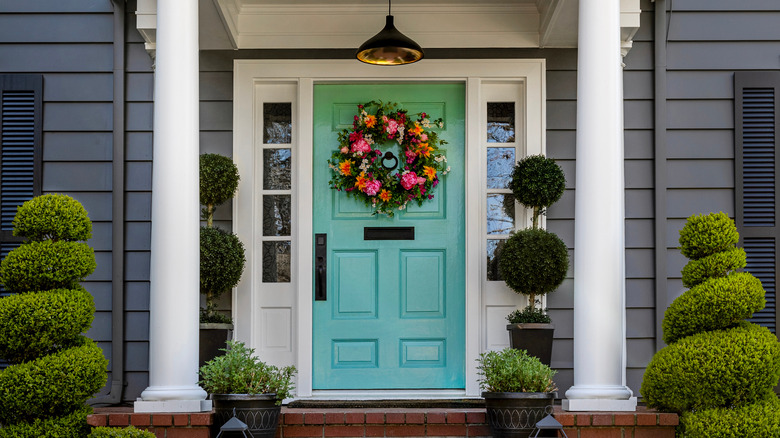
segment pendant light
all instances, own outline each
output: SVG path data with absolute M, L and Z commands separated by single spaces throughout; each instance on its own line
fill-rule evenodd
M 422 48 L 415 42 L 396 29 L 393 23 L 393 17 L 391 14 L 391 0 L 388 0 L 388 14 L 386 17 L 386 25 L 380 32 L 364 43 L 359 47 L 356 53 L 357 59 L 366 63 L 380 65 L 402 65 L 416 62 L 423 58 L 424 54 Z

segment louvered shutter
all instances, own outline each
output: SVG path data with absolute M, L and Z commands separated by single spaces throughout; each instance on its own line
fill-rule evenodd
M 743 246 L 747 253 L 747 270 L 760 279 L 766 291 L 767 307 L 753 315 L 753 322 L 768 327 L 773 333 L 777 333 L 778 312 L 776 294 L 776 278 L 778 263 L 777 241 L 778 233 L 776 214 L 778 202 L 776 152 L 778 145 L 777 133 L 780 120 L 778 112 L 778 98 L 780 94 L 780 72 L 736 72 L 735 77 L 735 132 L 736 220 Z
M 4 256 L 22 241 L 12 235 L 12 221 L 18 205 L 41 193 L 42 91 L 42 75 L 0 75 L 0 258 Z

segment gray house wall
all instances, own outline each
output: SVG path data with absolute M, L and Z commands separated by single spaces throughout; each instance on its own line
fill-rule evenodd
M 675 0 L 670 12 L 669 2 L 642 0 L 642 24 L 629 55 L 624 59 L 626 210 L 626 277 L 628 385 L 638 395 L 644 368 L 660 344 L 659 323 L 667 304 L 683 291 L 679 273 L 685 261 L 676 249 L 677 232 L 688 215 L 721 210 L 734 217 L 734 70 L 780 70 L 780 4 L 773 0 L 734 2 L 730 0 Z M 44 75 L 43 192 L 64 192 L 83 202 L 95 225 L 91 244 L 97 252 L 98 269 L 84 285 L 95 296 L 97 315 L 89 335 L 96 339 L 111 360 L 112 222 L 113 40 L 113 10 L 111 0 L 84 0 L 77 2 L 42 0 L 31 2 L 0 2 L 0 73 L 39 73 Z M 125 388 L 123 400 L 134 400 L 148 384 L 148 330 L 152 136 L 153 64 L 135 27 L 135 1 L 127 3 L 125 97 L 125 239 Z M 545 58 L 547 62 L 547 153 L 561 164 L 568 180 L 565 195 L 548 213 L 548 228 L 559 234 L 573 252 L 577 50 L 571 49 L 458 50 L 428 49 L 427 58 Z M 201 51 L 200 97 L 201 151 L 232 155 L 232 90 L 233 60 L 237 58 L 352 58 L 352 50 L 278 50 Z M 556 380 L 562 391 L 573 385 L 573 284 L 571 271 L 561 288 L 548 296 L 548 307 L 556 326 L 553 366 L 560 370 Z M 666 45 L 664 101 L 656 102 L 654 8 L 658 3 L 667 8 L 668 40 Z M 225 205 L 216 212 L 217 225 L 231 228 L 231 205 Z M 663 129 L 664 147 L 655 144 L 658 125 Z M 654 117 L 659 108 L 666 118 L 659 121 Z M 231 299 L 224 297 L 221 306 L 227 310 Z

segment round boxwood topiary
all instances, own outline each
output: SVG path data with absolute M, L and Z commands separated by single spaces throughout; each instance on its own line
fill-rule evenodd
M 200 292 L 206 295 L 207 306 L 204 318 L 208 320 L 215 311 L 216 299 L 224 293 L 236 286 L 242 275 L 246 259 L 242 242 L 234 234 L 215 227 L 200 227 Z
M 730 273 L 746 266 L 746 254 L 743 248 L 733 248 L 697 259 L 689 261 L 682 270 L 682 282 L 685 287 L 691 288 L 710 278 L 724 277 Z
M 706 409 L 684 413 L 680 418 L 680 423 L 685 432 L 685 438 L 775 438 L 780 436 L 780 401 L 775 393 L 768 393 L 766 399 L 750 404 L 734 407 L 726 407 Z
M 682 254 L 691 259 L 697 259 L 732 248 L 737 244 L 739 237 L 735 224 L 724 212 L 705 215 L 696 215 L 689 217 L 685 225 L 680 231 L 679 243 Z
M 81 281 L 95 270 L 96 266 L 93 249 L 83 242 L 45 240 L 31 242 L 23 244 L 9 253 L 0 265 L 0 282 L 4 284 L 6 289 L 14 292 L 39 291 L 60 288 L 74 288 Z
M 87 416 L 92 413 L 92 409 L 84 405 L 78 409 L 64 416 L 56 417 L 36 418 L 29 422 L 21 422 L 11 425 L 6 425 L 0 428 L 0 438 L 64 438 L 85 437 L 91 429 L 87 423 Z
M 563 281 L 569 266 L 567 246 L 556 234 L 540 229 L 525 229 L 512 234 L 502 247 L 499 256 L 499 271 L 509 287 L 518 293 L 528 295 L 532 306 L 535 301 L 536 295 L 541 295 L 554 291 Z
M 47 194 L 32 199 L 19 206 L 12 223 L 14 228 L 13 235 L 24 237 L 32 241 L 51 240 L 85 241 L 92 237 L 92 226 L 87 213 L 83 206 L 76 200 L 66 195 L 58 194 Z
M 12 295 L 0 301 L 0 357 L 15 363 L 24 362 L 55 351 L 59 348 L 71 345 L 78 339 L 80 334 L 88 330 L 94 318 L 95 307 L 92 295 L 80 286 L 74 290 L 61 289 Z
M 764 308 L 765 304 L 765 293 L 760 280 L 748 273 L 735 273 L 727 277 L 711 279 L 694 287 L 674 300 L 670 307 L 666 311 L 662 324 L 665 343 L 672 343 L 682 338 L 699 332 L 730 327 L 749 317 L 755 312 Z
M 560 199 L 565 189 L 565 176 L 562 170 L 553 159 L 538 155 L 532 155 L 524 158 L 518 162 L 513 171 L 510 187 L 515 198 L 523 205 L 534 210 L 533 227 L 537 229 L 538 217 L 543 209 L 550 206 Z
M 761 400 L 780 379 L 780 346 L 775 335 L 764 327 L 743 322 L 736 328 L 704 332 L 683 338 L 657 352 L 645 371 L 641 392 L 649 407 L 681 413 L 686 411 L 740 405 Z
M 200 180 L 200 187 L 199 191 L 200 203 L 206 207 L 205 216 L 207 216 L 208 225 L 212 226 L 212 219 L 214 208 L 232 198 L 237 188 L 240 179 L 237 167 L 230 158 L 217 154 L 202 154 L 200 157 L 200 166 L 199 170 Z

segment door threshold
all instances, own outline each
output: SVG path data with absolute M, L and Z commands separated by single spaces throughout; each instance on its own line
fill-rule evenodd
M 469 399 L 479 399 L 481 397 L 467 396 L 465 390 L 314 390 L 311 396 L 305 397 L 296 397 L 296 401 L 301 400 L 314 400 L 318 401 L 337 400 L 343 401 L 348 400 L 368 401 L 373 400 L 446 400 Z
M 314 391 L 311 397 L 297 398 L 287 405 L 291 408 L 362 408 L 366 409 L 379 408 L 484 408 L 484 400 L 479 397 L 467 396 L 464 390 L 426 390 L 422 391 L 402 390 L 370 391 L 329 391 Z

